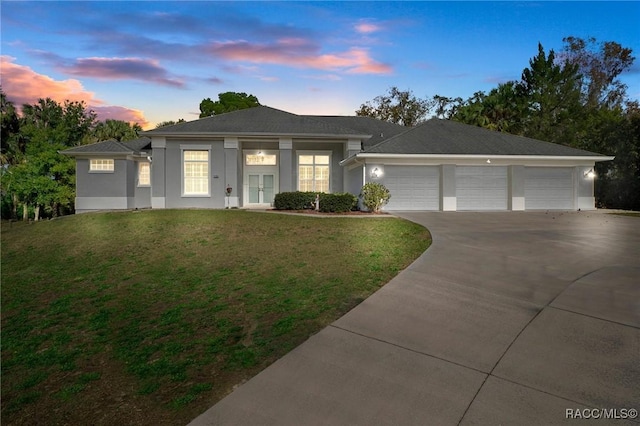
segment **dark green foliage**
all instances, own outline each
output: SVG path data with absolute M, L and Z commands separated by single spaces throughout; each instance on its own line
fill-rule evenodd
M 416 97 L 410 90 L 402 91 L 395 87 L 391 87 L 387 94 L 378 96 L 371 101 L 362 104 L 356 112 L 356 116 L 367 116 L 379 119 L 385 121 L 406 126 L 414 126 L 425 120 L 431 108 L 431 104 L 427 100 Z
M 213 101 L 209 98 L 203 99 L 200 104 L 200 118 L 207 117 L 233 111 L 260 106 L 259 99 L 255 96 L 244 93 L 232 92 L 227 92 L 218 94 L 218 101 Z
M 81 145 L 90 141 L 90 135 L 96 119 L 95 113 L 87 109 L 85 103 L 65 101 L 62 105 L 47 97 L 32 105 L 23 105 L 17 128 L 13 119 L 3 123 L 3 148 L 6 137 L 7 145 L 2 154 L 3 167 L 0 171 L 2 186 L 3 204 L 9 208 L 3 208 L 3 215 L 8 214 L 10 218 L 17 219 L 19 204 L 22 208 L 22 219 L 29 219 L 32 211 L 36 220 L 42 216 L 54 217 L 72 212 L 75 195 L 75 160 L 61 155 L 58 152 L 72 146 Z M 2 108 L 11 116 L 13 105 L 4 98 Z
M 326 212 L 341 213 L 350 211 L 357 205 L 357 198 L 353 195 L 349 193 L 321 193 L 319 200 L 319 208 L 321 212 Z
M 329 212 L 338 213 L 351 211 L 357 205 L 357 198 L 351 194 L 347 193 L 327 193 L 305 192 L 297 191 L 295 192 L 283 192 L 276 195 L 274 201 L 274 207 L 279 210 L 298 210 L 315 209 L 316 196 L 319 196 L 319 210 L 322 212 Z
M 275 195 L 274 203 L 274 207 L 279 210 L 298 210 L 311 209 L 315 208 L 315 202 L 317 193 L 313 192 L 305 192 L 297 191 L 295 192 L 282 192 Z
M 521 80 L 502 84 L 488 93 L 478 92 L 464 102 L 436 96 L 445 117 L 464 123 L 539 139 L 601 154 L 615 156 L 615 161 L 596 163 L 595 193 L 597 206 L 611 208 L 640 209 L 640 134 L 638 123 L 639 111 L 638 102 L 627 97 L 626 87 L 617 77 L 631 68 L 635 59 L 632 55 L 632 50 L 614 42 L 597 43 L 594 38 L 584 39 L 573 37 L 564 38 L 565 47 L 559 56 L 551 49 L 547 54 L 540 44 L 536 56 L 531 59 L 528 67 L 523 70 Z
M 172 120 L 163 121 L 156 124 L 156 125 L 155 129 L 167 126 L 171 126 L 177 124 L 186 122 L 187 121 L 181 118 L 176 121 Z
M 120 120 L 107 119 L 103 122 L 99 122 L 93 131 L 93 142 L 96 142 L 114 139 L 118 141 L 126 141 L 136 139 L 142 130 L 141 126 L 137 123 L 133 125 L 127 122 Z

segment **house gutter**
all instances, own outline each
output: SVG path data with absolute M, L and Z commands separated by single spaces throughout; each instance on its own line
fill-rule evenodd
M 272 137 L 299 138 L 328 139 L 369 139 L 373 136 L 369 134 L 350 134 L 320 133 L 291 133 L 239 132 L 163 132 L 156 130 L 149 130 L 140 134 L 148 137 L 157 136 L 161 136 L 169 138 L 182 137 L 195 138 L 230 137 L 244 138 L 245 137 Z
M 549 160 L 598 162 L 615 160 L 615 156 L 562 156 L 540 155 L 503 155 L 481 154 L 402 154 L 380 153 L 358 153 L 340 162 L 341 167 L 357 161 L 366 163 L 366 160 L 389 159 L 436 160 L 484 160 L 488 159 L 503 160 Z

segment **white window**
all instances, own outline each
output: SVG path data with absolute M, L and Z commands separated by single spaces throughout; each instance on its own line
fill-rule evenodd
M 305 153 L 298 156 L 298 191 L 329 192 L 330 188 L 330 153 L 317 154 L 311 153 Z
M 183 151 L 184 167 L 184 174 L 183 178 L 184 184 L 184 195 L 209 195 L 209 152 L 204 150 L 194 151 Z
M 245 165 L 277 165 L 277 156 L 274 154 L 267 154 L 259 153 L 257 154 L 247 154 L 245 158 Z
M 150 163 L 146 162 L 138 162 L 138 186 L 150 186 L 151 182 L 150 171 Z
M 114 172 L 114 159 L 90 159 L 90 166 L 89 171 L 107 172 Z

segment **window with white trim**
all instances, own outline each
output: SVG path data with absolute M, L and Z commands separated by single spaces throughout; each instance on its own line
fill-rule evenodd
M 302 153 L 298 155 L 298 191 L 329 192 L 330 188 L 330 153 L 319 154 L 309 153 Z
M 90 164 L 89 169 L 90 171 L 107 172 L 114 172 L 114 159 L 90 159 Z
M 138 186 L 151 186 L 150 167 L 150 162 L 138 162 Z
M 185 150 L 183 153 L 183 168 L 184 172 L 183 179 L 184 184 L 183 191 L 185 195 L 209 195 L 209 151 L 204 150 L 192 151 Z

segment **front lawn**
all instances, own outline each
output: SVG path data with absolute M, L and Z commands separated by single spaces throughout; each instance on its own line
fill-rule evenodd
M 161 210 L 137 212 L 89 214 L 32 224 L 2 223 L 2 424 L 146 424 L 185 424 L 242 383 L 359 303 L 419 256 L 430 244 L 430 234 L 421 226 L 396 218 L 316 218 L 242 211 Z

